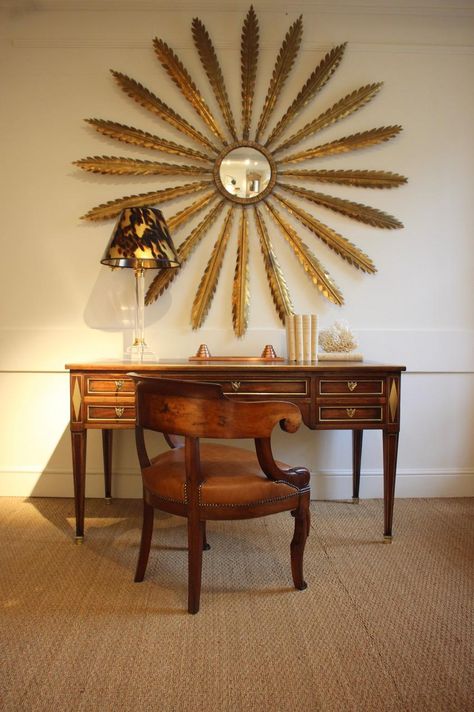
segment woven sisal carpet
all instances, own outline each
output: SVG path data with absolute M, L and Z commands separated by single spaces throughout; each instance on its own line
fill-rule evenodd
M 304 559 L 308 589 L 302 592 L 292 590 L 289 561 L 292 518 L 288 515 L 244 522 L 208 524 L 209 551 L 204 554 L 202 609 L 195 617 L 186 613 L 186 560 L 184 519 L 157 519 L 154 542 L 145 583 L 133 584 L 142 504 L 135 500 L 117 500 L 110 507 L 98 500 L 87 501 L 86 540 L 82 547 L 72 544 L 73 500 L 4 498 L 0 500 L 0 565 L 1 603 L 0 709 L 7 711 L 84 711 L 231 712 L 401 711 L 472 711 L 474 694 L 473 617 L 474 499 L 398 500 L 395 506 L 395 539 L 390 546 L 382 542 L 382 501 L 370 500 L 359 503 L 313 502 L 313 524 Z

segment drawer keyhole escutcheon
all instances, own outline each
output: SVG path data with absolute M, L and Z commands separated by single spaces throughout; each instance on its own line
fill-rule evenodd
M 357 388 L 358 382 L 354 381 L 348 381 L 347 384 L 348 387 L 351 392 L 352 392 Z
M 124 381 L 122 380 L 116 380 L 115 382 L 116 390 L 118 391 L 122 389 L 124 385 Z
M 231 381 L 231 386 L 234 391 L 238 391 L 240 389 L 240 385 L 241 385 L 240 381 Z
M 119 416 L 119 418 L 123 415 L 124 411 L 124 407 L 115 407 L 115 412 L 118 418 Z
M 353 418 L 353 417 L 355 414 L 355 408 L 348 408 L 347 407 L 346 412 L 349 417 L 349 418 Z

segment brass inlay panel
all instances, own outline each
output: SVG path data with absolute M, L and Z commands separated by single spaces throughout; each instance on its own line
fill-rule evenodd
M 395 420 L 397 412 L 398 404 L 398 393 L 396 383 L 394 379 L 391 386 L 389 398 L 389 402 L 390 418 L 392 422 Z
M 73 410 L 74 420 L 77 421 L 80 419 L 80 411 L 82 400 L 81 392 L 79 384 L 79 378 L 75 378 L 74 383 L 72 399 Z

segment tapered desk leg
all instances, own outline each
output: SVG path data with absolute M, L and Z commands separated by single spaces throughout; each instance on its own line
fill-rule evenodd
M 84 515 L 85 493 L 85 476 L 86 458 L 87 430 L 71 431 L 72 445 L 72 453 L 73 475 L 76 525 L 76 543 L 82 543 L 84 536 Z
M 389 432 L 383 431 L 383 455 L 384 477 L 384 537 L 387 541 L 392 539 L 392 525 L 395 487 L 398 444 L 399 432 Z
M 353 458 L 352 462 L 353 468 L 353 492 L 352 497 L 354 501 L 358 501 L 359 499 L 360 476 L 361 470 L 361 461 L 363 437 L 363 430 L 352 430 L 352 450 Z
M 112 453 L 113 433 L 113 429 L 103 429 L 102 432 L 103 457 L 104 473 L 104 477 L 105 499 L 107 503 L 111 504 L 111 492 L 112 470 Z

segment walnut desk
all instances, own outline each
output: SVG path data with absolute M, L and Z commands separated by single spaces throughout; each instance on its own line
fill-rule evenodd
M 125 361 L 113 361 L 65 365 L 70 372 L 70 416 L 76 524 L 76 540 L 81 541 L 84 535 L 84 516 L 87 430 L 102 429 L 105 487 L 105 497 L 111 499 L 112 437 L 114 430 L 135 428 L 135 395 L 133 382 L 126 374 L 132 371 L 173 378 L 218 382 L 228 396 L 249 399 L 277 399 L 293 402 L 300 408 L 304 424 L 312 430 L 352 430 L 353 498 L 358 500 L 363 432 L 367 429 L 381 429 L 383 440 L 384 516 L 384 537 L 391 540 L 400 415 L 400 391 L 401 373 L 406 367 L 368 362 L 328 361 L 299 364 L 286 362 L 234 361 L 191 362 L 186 360 L 172 360 L 153 363 L 133 363 Z

